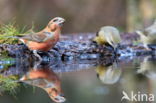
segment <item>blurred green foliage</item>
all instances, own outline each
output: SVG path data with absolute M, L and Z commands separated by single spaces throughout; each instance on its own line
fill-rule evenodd
M 18 81 L 17 83 L 18 76 L 15 76 L 11 75 L 7 77 L 6 77 L 2 75 L 0 75 L 0 87 L 1 85 L 0 91 L 3 92 L 4 92 L 4 91 L 9 93 L 10 94 L 15 94 L 16 93 L 16 89 L 19 85 Z
M 13 44 L 19 43 L 18 42 L 18 40 L 14 38 L 12 38 L 13 36 L 20 35 L 22 31 L 21 31 L 14 26 L 16 24 L 14 23 L 10 23 L 6 25 L 5 24 L 1 25 L 0 30 L 0 43 Z
M 21 30 L 20 27 L 15 26 L 15 25 L 14 21 L 13 23 L 6 24 L 2 24 L 0 27 L 0 43 L 11 44 L 17 44 L 19 42 L 17 38 L 13 38 L 13 36 L 21 35 L 25 35 L 25 33 L 30 33 L 31 32 L 32 34 L 33 30 L 32 32 L 33 25 L 31 29 L 30 30 L 26 31 L 25 30 L 26 26 L 24 26 Z

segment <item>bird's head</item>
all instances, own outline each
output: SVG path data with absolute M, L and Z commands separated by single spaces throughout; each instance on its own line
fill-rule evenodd
M 105 35 L 104 37 L 105 32 L 103 30 L 99 30 L 96 34 L 96 35 L 93 40 L 95 42 L 98 44 L 102 45 L 105 41 Z
M 66 101 L 65 97 L 64 97 L 63 93 L 58 90 L 56 89 L 58 88 L 51 88 L 48 94 L 49 94 L 50 98 L 54 101 L 58 103 L 61 103 Z
M 47 28 L 48 26 L 48 29 L 52 30 L 50 31 L 54 31 L 58 28 L 61 28 L 62 27 L 64 22 L 65 22 L 65 19 L 60 17 L 56 17 L 54 18 L 49 22 Z

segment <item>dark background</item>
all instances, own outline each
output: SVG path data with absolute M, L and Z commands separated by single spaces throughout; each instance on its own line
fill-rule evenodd
M 64 17 L 66 20 L 66 22 L 63 29 L 63 33 L 69 33 L 90 32 L 95 32 L 102 26 L 106 25 L 110 25 L 118 27 L 120 30 L 125 31 L 133 31 L 136 29 L 140 29 L 149 25 L 152 23 L 156 15 L 155 16 L 156 11 L 155 6 L 156 8 L 156 0 L 0 0 L 0 23 L 7 23 L 15 21 L 17 25 L 21 28 L 25 26 L 27 26 L 27 30 L 28 29 L 32 28 L 31 27 L 33 23 L 35 27 L 35 30 L 39 30 L 44 28 L 51 19 L 57 16 Z
M 22 27 L 27 26 L 27 29 L 31 28 L 33 22 L 34 26 L 35 24 L 35 29 L 38 30 L 43 29 L 51 19 L 57 16 L 63 17 L 67 20 L 63 28 L 63 33 L 68 33 L 89 32 L 96 32 L 101 26 L 108 25 L 119 26 L 117 27 L 125 28 L 126 26 L 126 0 L 0 0 L 0 22 L 3 23 L 8 23 L 16 20 L 16 24 L 22 28 Z

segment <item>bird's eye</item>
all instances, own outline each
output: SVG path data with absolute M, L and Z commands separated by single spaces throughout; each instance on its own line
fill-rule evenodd
M 55 19 L 55 20 L 52 21 L 55 22 L 59 19 Z

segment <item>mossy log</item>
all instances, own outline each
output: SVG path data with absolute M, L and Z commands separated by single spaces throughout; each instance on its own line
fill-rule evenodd
M 138 39 L 138 35 L 134 33 L 130 34 L 131 33 L 121 34 L 123 40 L 119 47 L 118 48 L 117 52 L 114 52 L 113 48 L 109 46 L 102 45 L 98 45 L 95 43 L 93 43 L 91 39 L 92 39 L 95 34 L 93 33 L 88 33 L 86 34 L 82 34 L 71 36 L 69 36 L 67 40 L 62 40 L 58 42 L 54 48 L 49 51 L 50 52 L 44 53 L 39 51 L 38 53 L 44 58 L 48 57 L 50 59 L 59 59 L 63 61 L 66 60 L 87 60 L 113 58 L 123 57 L 128 56 L 133 56 L 148 55 L 155 54 L 155 50 L 150 50 L 152 51 L 147 50 L 141 45 L 133 45 L 133 42 L 131 41 Z M 8 53 L 8 57 L 9 56 L 16 58 L 22 58 L 30 60 L 35 60 L 37 59 L 29 49 L 23 44 L 10 45 L 8 44 L 1 44 L 0 47 L 0 52 L 2 56 L 4 52 Z M 155 48 L 155 46 L 152 47 Z

